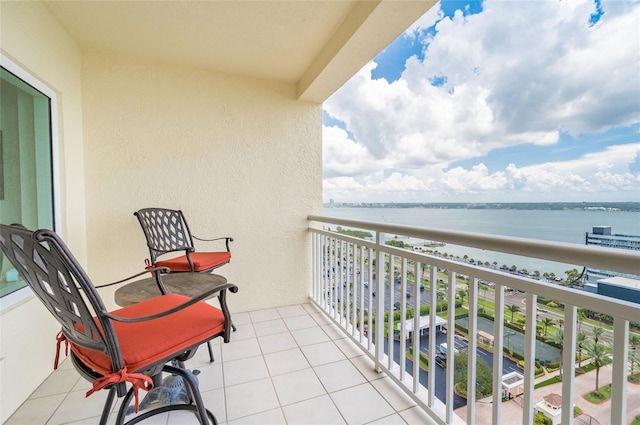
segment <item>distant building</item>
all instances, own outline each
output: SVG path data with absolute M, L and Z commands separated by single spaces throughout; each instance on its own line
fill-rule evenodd
M 627 278 L 625 277 L 617 276 L 599 280 L 597 283 L 597 294 L 628 301 L 640 304 L 640 280 Z
M 591 245 L 609 248 L 633 250 L 640 251 L 640 236 L 633 235 L 613 234 L 611 226 L 594 226 L 591 233 L 586 232 L 586 244 Z M 593 288 L 600 280 L 612 277 L 619 276 L 627 277 L 633 279 L 640 279 L 640 276 L 622 274 L 607 270 L 588 268 L 587 266 L 586 271 L 586 282 L 585 286 L 589 285 Z
M 562 397 L 558 394 L 552 393 L 544 396 L 543 400 L 536 404 L 535 413 L 541 413 L 552 421 L 552 425 L 559 425 L 561 419 Z

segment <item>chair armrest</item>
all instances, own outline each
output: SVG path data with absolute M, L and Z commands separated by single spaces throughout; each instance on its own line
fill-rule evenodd
M 117 285 L 128 281 L 135 278 L 146 274 L 150 272 L 158 272 L 164 274 L 170 273 L 170 269 L 166 267 L 157 267 L 151 268 L 146 270 L 142 272 L 139 272 L 133 275 L 118 281 L 101 285 L 93 286 L 97 289 Z
M 105 313 L 104 316 L 116 321 L 133 323 L 157 319 L 177 312 L 204 300 L 217 293 L 220 293 L 219 297 L 221 305 L 221 309 L 226 318 L 230 316 L 226 302 L 226 289 L 233 293 L 238 293 L 238 288 L 235 284 L 229 283 L 224 283 L 208 291 L 177 306 L 159 313 L 151 315 L 132 318 L 117 316 L 110 313 Z
M 192 234 L 192 238 L 197 240 L 200 241 L 207 242 L 211 242 L 221 240 L 225 240 L 225 244 L 226 246 L 227 252 L 230 252 L 229 242 L 233 242 L 235 240 L 231 237 L 222 237 L 211 239 L 203 239 L 198 237 Z

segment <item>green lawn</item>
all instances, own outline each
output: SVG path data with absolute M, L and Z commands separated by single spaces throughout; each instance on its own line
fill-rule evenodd
M 611 386 L 612 385 L 608 384 L 604 386 L 599 388 L 600 397 L 595 396 L 593 391 L 583 395 L 586 400 L 591 402 L 597 404 L 601 403 L 607 400 L 611 397 Z

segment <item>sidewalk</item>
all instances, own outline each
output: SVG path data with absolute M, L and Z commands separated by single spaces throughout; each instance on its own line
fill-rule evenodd
M 611 400 L 598 404 L 594 404 L 584 399 L 583 394 L 593 391 L 595 387 L 595 370 L 575 377 L 575 404 L 582 409 L 583 413 L 590 415 L 599 421 L 601 425 L 610 424 Z M 640 412 L 640 385 L 627 383 L 627 418 L 625 424 L 630 424 Z M 518 401 L 513 400 L 502 403 L 502 413 L 503 423 L 511 423 L 505 421 L 505 418 L 515 419 L 514 423 L 519 423 L 522 416 L 522 408 Z M 476 403 L 476 425 L 490 425 L 492 421 L 492 402 L 481 401 Z M 534 405 L 543 400 L 544 396 L 553 393 L 562 395 L 562 382 L 534 390 Z M 600 368 L 599 385 L 601 387 L 611 382 L 612 366 L 608 365 Z M 467 420 L 467 411 L 466 406 L 458 409 L 454 412 L 463 419 Z M 558 372 L 553 372 L 535 380 L 536 384 L 558 375 Z

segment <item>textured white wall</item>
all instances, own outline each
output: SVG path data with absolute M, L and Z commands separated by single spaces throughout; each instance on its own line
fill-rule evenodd
M 233 236 L 232 261 L 218 271 L 241 289 L 229 298 L 233 311 L 244 311 L 303 302 L 307 299 L 310 286 L 310 253 L 306 217 L 310 213 L 321 211 L 321 105 L 295 101 L 293 86 L 211 72 L 87 50 L 83 55 L 83 98 L 89 267 L 96 284 L 111 281 L 141 270 L 148 255 L 143 234 L 132 212 L 145 207 L 169 207 L 183 210 L 194 234 L 204 237 Z
M 0 20 L 2 53 L 58 93 L 58 132 L 59 146 L 56 154 L 61 166 L 56 178 L 59 182 L 60 192 L 56 194 L 56 200 L 62 213 L 61 228 L 57 229 L 63 236 L 81 262 L 85 262 L 86 256 L 85 233 L 85 213 L 82 132 L 80 51 L 76 45 L 51 17 L 45 8 L 38 2 L 2 2 Z M 37 299 L 33 296 L 17 305 L 0 311 L 0 422 L 4 422 L 39 385 L 51 373 L 55 349 L 55 336 L 60 327 Z

